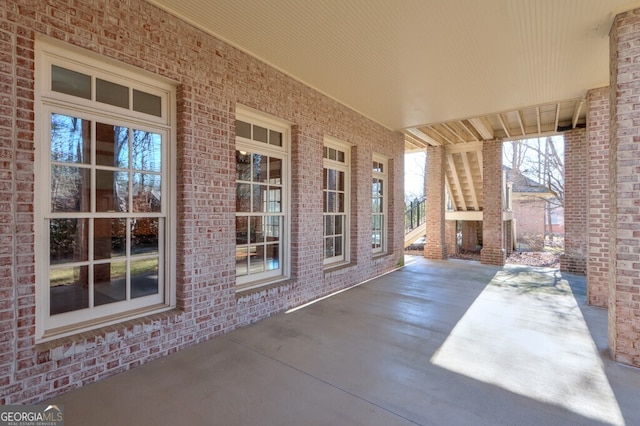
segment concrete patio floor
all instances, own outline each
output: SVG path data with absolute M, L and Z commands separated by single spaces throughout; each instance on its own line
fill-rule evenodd
M 65 425 L 524 425 L 640 425 L 640 370 L 612 363 L 607 350 L 607 311 L 585 305 L 585 277 L 562 274 L 556 269 L 509 266 L 498 268 L 467 261 L 430 261 L 417 257 L 407 257 L 406 267 L 297 310 L 281 314 L 48 401 L 65 406 Z

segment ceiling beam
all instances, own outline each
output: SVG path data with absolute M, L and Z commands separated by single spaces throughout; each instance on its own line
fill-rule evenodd
M 509 138 L 510 140 L 511 137 L 509 129 L 507 126 L 503 117 L 502 114 L 496 114 L 503 129 L 508 139 Z
M 426 127 L 438 135 L 450 144 L 453 144 L 453 142 L 442 133 L 437 130 L 434 126 L 430 125 Z
M 457 139 L 461 141 L 462 143 L 466 143 L 467 141 L 460 136 L 448 123 L 443 123 L 443 126 L 457 137 Z
M 553 130 L 556 131 L 557 131 L 559 125 L 560 109 L 561 106 L 559 102 L 556 106 L 555 122 Z
M 442 144 L 420 130 L 413 128 L 409 128 L 404 131 L 409 134 L 409 136 L 414 138 L 426 145 L 436 146 L 440 146 Z
M 475 141 L 479 142 L 479 140 L 476 136 L 468 127 L 464 122 L 465 121 L 461 121 L 459 122 L 462 127 Z
M 581 111 L 582 108 L 584 104 L 584 99 L 581 99 L 581 100 L 577 102 L 577 105 L 574 111 L 573 117 L 572 120 L 572 128 L 576 128 Z
M 470 124 L 474 127 L 484 140 L 491 140 L 495 139 L 495 135 L 493 129 L 488 121 L 484 118 L 479 117 L 477 118 L 470 118 L 469 120 Z
M 478 161 L 479 169 L 482 180 L 483 178 L 483 153 L 482 149 L 481 149 L 476 152 L 476 153 Z
M 540 107 L 538 106 L 537 105 L 536 110 L 537 124 L 538 134 L 542 133 L 541 126 L 541 122 Z
M 522 133 L 522 137 L 526 135 L 526 132 L 524 124 L 524 120 L 522 114 L 522 110 L 518 110 L 520 111 L 517 111 L 517 116 L 520 127 Z

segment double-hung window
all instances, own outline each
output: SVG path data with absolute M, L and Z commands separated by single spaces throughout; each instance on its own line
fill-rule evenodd
M 331 139 L 325 139 L 323 154 L 323 196 L 324 262 L 325 266 L 331 266 L 349 261 L 349 241 L 350 169 L 350 148 L 347 144 Z
M 386 194 L 387 190 L 387 161 L 382 157 L 374 155 L 372 166 L 372 252 L 375 254 L 384 253 L 386 250 L 386 224 L 387 198 Z
M 237 110 L 235 126 L 236 134 L 236 243 L 235 257 L 237 289 L 247 289 L 285 279 L 289 273 L 289 190 L 290 186 L 289 173 L 289 149 L 290 127 L 285 123 L 241 108 Z
M 35 210 L 37 305 L 37 339 L 42 341 L 168 308 L 176 302 L 172 286 L 172 244 L 173 239 L 171 150 L 174 89 L 170 84 L 124 70 L 112 64 L 88 57 L 75 50 L 40 42 L 37 46 L 37 104 Z

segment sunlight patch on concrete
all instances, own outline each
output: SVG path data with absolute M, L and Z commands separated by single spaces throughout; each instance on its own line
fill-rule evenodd
M 457 324 L 443 344 L 431 359 L 432 363 L 449 370 L 542 402 L 559 406 L 585 417 L 615 425 L 625 425 L 623 417 L 612 389 L 605 374 L 603 364 L 570 286 L 557 270 L 541 268 L 523 268 L 507 266 L 495 276 Z

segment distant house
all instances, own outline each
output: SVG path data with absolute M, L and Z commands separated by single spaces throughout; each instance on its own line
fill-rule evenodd
M 545 186 L 508 167 L 503 166 L 507 186 L 511 188 L 511 207 L 515 223 L 515 231 L 516 241 L 520 240 L 522 236 L 528 235 L 545 234 L 545 225 L 547 218 L 546 210 L 548 201 L 553 195 Z M 564 233 L 563 215 L 561 211 L 552 211 L 551 217 L 552 233 Z

